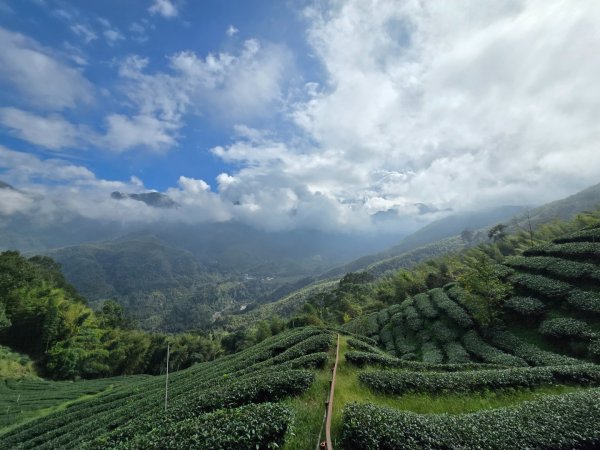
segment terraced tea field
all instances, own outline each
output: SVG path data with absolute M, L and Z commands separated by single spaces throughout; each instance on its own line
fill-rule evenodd
M 494 327 L 482 326 L 467 293 L 456 282 L 407 298 L 402 302 L 343 326 L 332 416 L 332 446 L 355 450 L 388 449 L 520 448 L 589 449 L 600 448 L 600 360 L 600 227 L 578 232 L 506 260 L 500 271 L 513 287 L 514 294 L 502 304 L 502 318 Z M 324 328 L 306 327 L 280 334 L 239 353 L 171 374 L 168 407 L 164 403 L 165 377 L 137 376 L 78 382 L 14 381 L 3 383 L 0 407 L 7 409 L 0 427 L 0 448 L 5 449 L 255 449 L 282 448 L 290 450 L 315 448 L 324 438 L 324 413 L 331 377 L 335 332 Z
M 326 352 L 331 346 L 334 335 L 323 329 L 305 328 L 277 336 L 240 353 L 174 373 L 170 376 L 168 409 L 164 409 L 165 377 L 129 377 L 116 383 L 114 379 L 57 385 L 51 384 L 62 400 L 68 398 L 70 389 L 83 393 L 92 382 L 96 388 L 114 386 L 90 399 L 74 403 L 60 410 L 13 428 L 0 430 L 0 449 L 115 448 L 270 448 L 282 444 L 293 422 L 293 410 L 278 401 L 305 392 L 315 381 L 315 369 L 324 365 L 329 356 Z M 17 385 L 12 395 L 20 391 Z M 49 390 L 45 397 L 51 398 Z

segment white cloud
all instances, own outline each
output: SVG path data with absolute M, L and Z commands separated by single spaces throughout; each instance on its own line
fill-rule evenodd
M 120 41 L 125 39 L 124 35 L 106 19 L 102 18 L 98 18 L 98 22 L 100 23 L 103 28 L 102 33 L 108 45 L 113 46 Z
M 98 38 L 96 33 L 92 29 L 82 24 L 78 23 L 70 26 L 70 29 L 86 43 L 90 43 Z
M 170 0 L 154 0 L 152 5 L 150 6 L 149 11 L 152 15 L 159 14 L 166 18 L 172 18 L 178 16 L 178 10 L 174 3 Z
M 53 150 L 57 150 L 75 147 L 81 143 L 81 130 L 57 114 L 52 114 L 46 117 L 36 115 L 14 108 L 0 108 L 0 123 L 9 130 L 10 133 L 19 138 L 40 146 Z
M 226 31 L 227 36 L 232 37 L 240 31 L 234 26 L 230 24 Z
M 596 81 L 600 70 L 600 61 L 594 54 L 600 43 L 595 24 L 600 20 L 600 4 L 591 0 L 574 3 L 516 0 L 492 4 L 478 0 L 413 2 L 347 0 L 326 2 L 306 10 L 309 42 L 326 71 L 323 85 L 307 84 L 303 99 L 293 103 L 288 111 L 298 130 L 295 138 L 264 138 L 243 134 L 235 144 L 213 148 L 214 155 L 243 168 L 218 178 L 221 194 L 246 206 L 258 223 L 309 223 L 324 227 L 339 224 L 360 227 L 368 223 L 368 215 L 387 210 L 399 211 L 399 219 L 411 223 L 419 214 L 420 202 L 437 209 L 472 210 L 485 205 L 539 203 L 558 198 L 600 181 L 600 151 L 596 148 L 600 131 L 600 87 Z
M 81 103 L 89 103 L 93 98 L 93 87 L 82 75 L 79 71 L 65 64 L 50 50 L 40 45 L 35 41 L 23 35 L 0 28 L 0 80 L 18 91 L 20 100 L 41 108 L 56 110 L 72 108 Z
M 0 146 L 0 167 L 3 181 L 7 181 L 19 188 L 19 192 L 0 188 L 0 215 L 9 215 L 17 212 L 30 214 L 33 220 L 44 220 L 50 222 L 62 221 L 76 216 L 102 221 L 115 221 L 124 223 L 173 222 L 195 223 L 210 221 L 226 221 L 233 217 L 231 211 L 232 205 L 225 203 L 203 180 L 180 176 L 177 187 L 168 189 L 166 194 L 179 204 L 179 208 L 166 210 L 148 206 L 141 202 L 133 200 L 116 200 L 110 197 L 113 191 L 132 192 L 146 191 L 143 181 L 134 176 L 126 182 L 98 178 L 88 169 L 61 159 L 43 159 L 31 154 L 11 150 Z
M 106 145 L 108 150 L 115 151 L 123 151 L 138 147 L 142 147 L 154 151 L 161 151 L 167 149 L 176 145 L 176 140 L 173 134 L 179 126 L 167 121 L 163 121 L 149 115 L 138 115 L 131 118 L 124 115 L 113 114 L 106 117 L 107 129 L 106 135 L 102 137 L 101 142 Z
M 288 81 L 285 77 L 291 69 L 292 61 L 289 51 L 283 47 L 271 44 L 262 44 L 255 40 L 246 40 L 237 54 L 231 53 L 208 54 L 204 59 L 191 51 L 182 51 L 169 57 L 171 72 L 146 73 L 148 59 L 137 56 L 129 56 L 120 67 L 120 73 L 125 81 L 123 92 L 143 114 L 155 114 L 161 119 L 171 121 L 179 121 L 184 114 L 200 114 L 230 122 L 240 120 L 250 120 L 267 115 L 274 115 L 281 106 L 284 86 Z
M 77 181 L 90 181 L 95 180 L 94 174 L 88 169 L 82 166 L 74 165 L 64 160 L 51 158 L 43 160 L 31 154 L 11 150 L 4 147 L 0 146 L 0 167 L 3 171 L 2 178 L 8 180 L 17 186 L 28 183 L 33 180 L 54 181 L 70 182 Z
M 176 136 L 179 125 L 168 121 L 158 119 L 150 115 L 135 115 L 131 117 L 120 114 L 108 114 L 105 119 L 105 129 L 103 133 L 95 131 L 86 126 L 71 123 L 59 114 L 51 114 L 47 116 L 38 115 L 15 108 L 0 108 L 0 124 L 7 128 L 10 133 L 18 138 L 47 149 L 54 150 L 98 148 L 107 151 L 122 152 L 134 149 L 139 149 L 157 152 L 162 152 L 177 145 Z

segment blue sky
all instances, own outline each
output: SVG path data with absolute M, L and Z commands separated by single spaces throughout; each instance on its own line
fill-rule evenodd
M 600 45 L 600 4 L 593 0 L 428 1 L 382 0 L 231 1 L 153 0 L 122 1 L 0 0 L 0 177 L 21 191 L 0 190 L 0 215 L 27 214 L 52 220 L 70 215 L 126 221 L 173 220 L 191 222 L 237 220 L 267 229 L 316 228 L 331 230 L 408 230 L 449 213 L 507 204 L 539 204 L 559 198 L 600 181 L 600 154 L 598 148 L 600 100 L 598 49 Z M 114 200 L 109 194 L 115 190 L 130 192 L 157 190 L 173 198 L 181 207 L 168 213 L 133 200 Z
M 299 9 L 286 2 L 260 1 L 230 1 L 172 2 L 172 11 L 150 1 L 82 1 L 5 1 L 0 17 L 1 25 L 12 32 L 18 32 L 59 53 L 63 59 L 81 58 L 86 61 L 77 68 L 95 88 L 94 102 L 63 110 L 62 115 L 69 120 L 84 123 L 97 129 L 101 128 L 107 113 L 132 114 L 135 108 L 123 104 L 123 97 L 119 93 L 118 65 L 126 58 L 135 55 L 148 59 L 147 72 L 169 72 L 169 56 L 184 51 L 193 52 L 201 58 L 222 52 L 237 54 L 247 39 L 282 45 L 291 50 L 295 83 L 319 79 L 319 62 L 312 56 L 304 38 L 304 20 Z M 207 111 L 202 116 L 191 119 L 178 129 L 178 138 L 174 150 L 167 153 L 146 153 L 142 147 L 116 154 L 108 152 L 91 152 L 68 146 L 60 149 L 94 171 L 98 177 L 127 181 L 132 175 L 143 179 L 147 188 L 164 190 L 173 185 L 181 175 L 212 180 L 227 167 L 208 151 L 215 146 L 230 142 L 234 123 L 222 117 L 214 117 Z M 2 104 L 36 110 L 36 105 L 5 85 L 0 97 Z M 4 133 L 1 142 L 15 149 L 47 155 L 48 150 L 11 137 L 10 133 Z M 266 122 L 281 121 L 274 109 L 271 113 L 244 117 L 246 123 L 260 126 Z M 46 113 L 53 107 L 40 109 Z

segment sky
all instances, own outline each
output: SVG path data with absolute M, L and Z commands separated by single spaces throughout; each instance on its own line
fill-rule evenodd
M 409 229 L 445 214 L 509 204 L 541 204 L 600 182 L 600 57 L 600 3 L 594 0 L 457 0 L 317 0 L 313 1 L 141 0 L 0 0 L 0 178 L 19 190 L 0 189 L 0 216 L 24 214 L 51 219 L 71 215 L 95 220 L 213 222 L 236 220 L 270 230 L 309 228 L 337 230 Z M 111 199 L 111 192 L 139 193 L 155 190 L 170 196 L 180 207 L 166 211 L 131 199 Z

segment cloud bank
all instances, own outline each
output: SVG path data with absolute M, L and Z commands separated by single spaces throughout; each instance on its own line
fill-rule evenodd
M 306 41 L 326 76 L 319 81 L 309 80 L 302 87 L 289 82 L 294 56 L 288 47 L 247 39 L 238 51 L 201 55 L 185 50 L 169 56 L 169 71 L 151 71 L 148 59 L 132 55 L 118 66 L 122 95 L 135 114 L 107 114 L 103 132 L 91 132 L 85 126 L 69 123 L 56 112 L 90 99 L 93 89 L 77 71 L 49 59 L 49 51 L 20 35 L 3 32 L 0 39 L 7 47 L 0 58 L 36 60 L 67 89 L 47 90 L 31 88 L 37 75 L 23 65 L 1 69 L 1 76 L 52 112 L 31 117 L 16 108 L 0 109 L 0 120 L 12 135 L 52 150 L 80 144 L 120 151 L 140 148 L 165 152 L 178 146 L 180 131 L 189 120 L 223 117 L 235 124 L 232 141 L 210 149 L 212 154 L 231 167 L 212 181 L 181 177 L 166 193 L 181 205 L 178 220 L 227 220 L 234 218 L 266 228 L 316 227 L 327 229 L 368 229 L 375 226 L 374 215 L 380 212 L 395 218 L 394 227 L 410 227 L 436 216 L 422 211 L 458 211 L 505 204 L 541 204 L 600 181 L 600 122 L 600 86 L 597 82 L 600 66 L 596 50 L 600 47 L 600 4 L 594 0 L 569 1 L 515 0 L 488 3 L 479 0 L 441 1 L 334 0 L 319 2 L 304 9 Z M 131 184 L 97 180 L 92 173 L 47 190 L 98 196 L 102 213 L 115 214 L 103 190 L 134 188 Z M 18 154 L 5 149 L 2 161 L 9 177 L 17 177 L 30 186 L 35 175 L 19 173 L 12 163 Z M 155 1 L 150 12 L 169 18 L 178 14 L 171 1 Z M 251 127 L 252 120 L 261 117 L 276 117 L 273 127 Z M 147 220 L 156 220 L 161 211 L 134 210 Z M 70 173 L 84 170 L 63 162 L 58 172 Z M 80 199 L 68 207 L 90 214 Z M 58 163 L 41 159 L 33 165 Z

